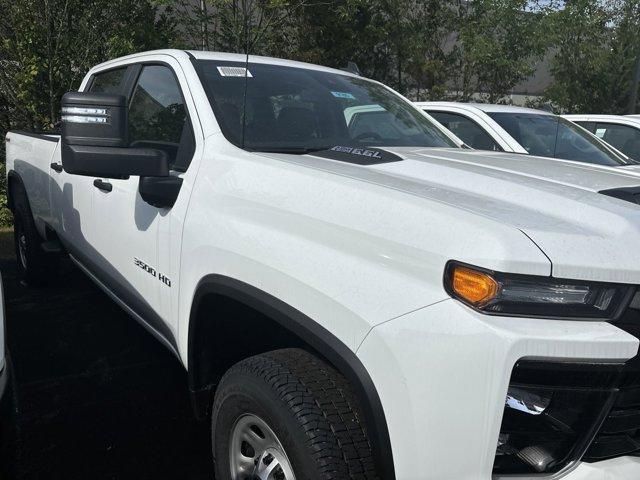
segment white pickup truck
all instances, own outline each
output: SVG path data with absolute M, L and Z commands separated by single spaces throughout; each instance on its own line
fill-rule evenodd
M 215 53 L 166 50 L 133 55 L 95 66 L 78 89 L 62 99 L 62 136 L 11 132 L 6 139 L 8 182 L 20 267 L 29 283 L 54 278 L 57 258 L 65 253 L 134 318 L 176 354 L 187 370 L 196 413 L 211 422 L 216 480 L 339 479 L 468 480 L 517 477 L 579 480 L 640 478 L 640 292 L 640 176 L 632 171 L 560 160 L 466 149 L 411 103 L 383 85 L 340 70 L 275 59 Z

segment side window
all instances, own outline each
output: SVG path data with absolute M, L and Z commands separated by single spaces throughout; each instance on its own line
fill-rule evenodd
M 447 112 L 428 111 L 429 114 L 468 145 L 475 149 L 484 150 L 501 151 L 503 150 L 493 139 L 490 135 L 475 122 L 464 115 Z
M 586 129 L 592 133 L 595 133 L 595 125 L 597 125 L 593 122 L 583 121 L 576 121 L 570 120 L 577 124 Z
M 102 93 L 115 94 L 121 91 L 122 84 L 127 68 L 127 67 L 107 71 L 94 75 L 88 91 L 95 93 Z
M 170 68 L 162 65 L 145 65 L 140 74 L 131 99 L 129 109 L 129 132 L 130 146 L 135 147 L 160 149 L 166 151 L 173 169 L 185 171 L 194 153 L 194 136 L 178 82 Z
M 371 111 L 357 112 L 352 115 L 348 126 L 351 139 L 363 139 L 393 141 L 397 141 L 404 135 L 408 136 L 417 134 L 414 125 L 402 123 L 389 112 L 379 106 L 378 111 Z
M 617 124 L 605 123 L 598 123 L 595 130 L 595 134 L 600 138 L 624 153 L 626 155 L 635 160 L 640 160 L 640 130 L 630 126 Z

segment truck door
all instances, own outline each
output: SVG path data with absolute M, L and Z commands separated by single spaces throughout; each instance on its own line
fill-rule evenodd
M 155 207 L 145 202 L 139 194 L 139 177 L 133 176 L 127 179 L 94 179 L 93 195 L 94 239 L 92 243 L 95 247 L 101 271 L 106 275 L 109 287 L 113 289 L 115 294 L 138 314 L 153 328 L 169 341 L 176 337 L 172 323 L 166 320 L 172 295 L 172 283 L 170 274 L 162 267 L 159 258 L 160 231 L 172 236 L 170 223 L 171 210 Z M 172 175 L 180 175 L 193 156 L 195 142 L 192 126 L 179 82 L 172 67 L 165 63 L 138 64 L 138 75 L 131 91 L 129 105 L 129 138 L 131 147 L 154 148 L 166 151 L 170 159 Z M 171 255 L 163 241 L 163 254 Z M 180 194 L 185 195 L 183 187 Z
M 50 169 L 51 180 L 50 185 L 50 195 L 51 213 L 56 216 L 50 221 L 58 233 L 64 239 L 72 254 L 85 264 L 93 257 L 94 249 L 90 241 L 95 222 L 92 214 L 93 178 L 77 175 L 70 175 L 63 170 L 61 160 L 60 144 L 51 160 Z M 122 94 L 128 70 L 127 66 L 103 71 L 93 76 L 85 91 L 99 93 Z

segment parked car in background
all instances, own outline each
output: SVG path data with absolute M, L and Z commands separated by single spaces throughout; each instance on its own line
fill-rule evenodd
M 564 159 L 613 166 L 635 164 L 635 162 L 619 152 L 594 135 L 568 120 L 545 111 L 513 106 L 486 104 L 445 102 L 420 102 L 416 104 L 451 131 L 469 146 L 476 149 L 511 152 Z
M 640 116 L 602 115 L 587 114 L 585 115 L 564 115 L 563 117 L 579 125 L 588 130 L 599 138 L 605 141 L 629 157 L 640 162 Z

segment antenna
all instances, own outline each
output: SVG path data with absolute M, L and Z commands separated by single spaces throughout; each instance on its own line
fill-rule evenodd
M 245 148 L 245 138 L 246 116 L 246 103 L 247 99 L 248 79 L 249 53 L 249 47 L 250 43 L 249 38 L 249 27 L 250 15 L 246 13 L 245 18 L 245 61 L 244 84 L 243 102 L 242 109 L 242 131 L 241 148 Z M 245 0 L 245 9 L 247 8 L 246 5 L 248 0 Z

